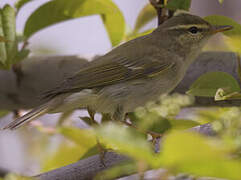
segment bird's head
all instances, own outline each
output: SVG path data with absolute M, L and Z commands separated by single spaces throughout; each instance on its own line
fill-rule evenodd
M 171 18 L 164 22 L 156 31 L 161 30 L 167 37 L 175 43 L 181 44 L 182 46 L 187 48 L 191 46 L 191 49 L 202 48 L 205 43 L 210 37 L 219 32 L 221 32 L 226 31 L 232 29 L 232 26 L 225 25 L 221 26 L 216 26 L 212 25 L 200 17 L 198 16 L 192 15 L 188 13 L 181 12 L 176 14 Z

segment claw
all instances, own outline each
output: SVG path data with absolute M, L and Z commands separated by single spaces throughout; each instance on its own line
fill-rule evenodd
M 105 155 L 107 151 L 101 144 L 98 140 L 97 138 L 97 146 L 100 153 L 99 155 L 100 157 L 100 161 L 103 166 L 106 167 L 106 165 L 104 161 L 105 157 Z

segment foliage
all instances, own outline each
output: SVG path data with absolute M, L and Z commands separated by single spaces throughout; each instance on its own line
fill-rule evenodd
M 25 26 L 24 33 L 25 36 L 28 37 L 32 36 L 33 34 L 42 29 L 51 25 L 71 19 L 80 17 L 93 15 L 97 14 L 101 15 L 102 20 L 106 28 L 113 46 L 115 46 L 120 43 L 123 38 L 125 27 L 124 19 L 120 11 L 116 5 L 110 0 L 101 1 L 97 0 L 81 0 L 83 1 L 75 0 L 68 0 L 70 1 L 62 0 L 54 0 L 49 2 L 48 2 L 43 5 L 36 10 L 28 19 Z
M 199 125 L 199 123 L 189 120 L 178 119 L 176 121 L 175 116 L 180 112 L 181 108 L 192 104 L 193 103 L 193 99 L 191 97 L 183 95 L 182 95 L 175 94 L 171 96 L 167 96 L 165 95 L 161 96 L 158 102 L 159 103 L 150 103 L 146 106 L 141 108 L 136 109 L 136 110 L 130 117 L 131 121 L 136 123 L 138 127 L 144 131 L 152 131 L 160 133 L 163 133 L 172 128 L 177 129 L 181 129 L 190 128 L 196 125 Z
M 110 117 L 106 115 L 102 118 L 103 124 L 87 129 L 81 129 L 68 126 L 62 126 L 55 129 L 51 133 L 47 135 L 48 139 L 61 135 L 61 141 L 56 146 L 53 151 L 47 153 L 42 149 L 45 154 L 41 162 L 42 171 L 48 171 L 69 164 L 98 153 L 97 139 L 104 147 L 113 149 L 118 152 L 131 157 L 133 161 L 114 168 L 106 172 L 99 174 L 98 177 L 102 177 L 110 178 L 132 173 L 141 170 L 137 168 L 142 164 L 145 170 L 150 169 L 165 168 L 171 176 L 180 173 L 188 173 L 197 176 L 205 176 L 235 180 L 240 178 L 241 164 L 241 112 L 240 108 L 211 108 L 199 111 L 195 118 L 178 119 L 176 117 L 183 108 L 192 105 L 194 98 L 190 96 L 174 94 L 170 96 L 165 95 L 159 98 L 156 103 L 151 103 L 144 107 L 138 109 L 134 112 L 129 114 L 128 118 L 131 122 L 138 130 L 127 127 L 122 124 L 114 122 L 109 122 Z M 18 0 L 14 8 L 6 4 L 0 11 L 0 68 L 9 69 L 13 65 L 28 56 L 29 52 L 26 48 L 27 42 L 34 34 L 43 29 L 65 21 L 86 16 L 96 15 L 100 15 L 113 47 L 119 44 L 124 40 L 129 40 L 152 32 L 154 28 L 142 31 L 145 26 L 156 17 L 155 9 L 148 3 L 140 12 L 137 18 L 135 27 L 125 34 L 125 29 L 126 23 L 120 10 L 112 0 L 53 0 L 45 3 L 33 12 L 28 18 L 23 33 L 19 36 L 16 35 L 15 18 L 24 5 L 33 0 Z M 223 72 L 210 72 L 199 77 L 192 85 L 187 93 L 196 96 L 213 97 L 218 100 L 241 99 L 239 83 L 230 75 Z M 224 33 L 224 40 L 233 52 L 241 53 L 241 25 L 230 18 L 223 16 L 213 15 L 205 18 L 209 23 L 217 25 L 232 25 L 235 29 Z M 216 138 L 204 137 L 192 132 L 182 131 L 211 121 L 217 134 Z M 181 10 L 189 10 L 191 4 L 191 0 L 170 0 L 161 5 L 163 9 L 172 11 Z M 154 154 L 151 142 L 147 141 L 146 133 L 150 131 L 163 134 L 162 148 L 159 154 Z M 5 179 L 9 180 L 16 179 L 27 179 L 22 177 L 10 174 Z M 86 117 L 81 118 L 90 124 L 90 118 Z M 46 132 L 42 126 L 41 128 L 36 129 L 42 133 Z M 46 148 L 52 146 L 51 142 L 47 142 Z M 1 111 L 0 116 L 1 117 L 8 113 Z M 19 45 L 23 45 L 21 49 Z
M 156 13 L 154 8 L 151 4 L 147 4 L 140 12 L 137 18 L 134 30 L 134 32 L 139 32 L 139 30 L 149 22 L 156 17 Z
M 191 0 L 171 0 L 170 2 L 169 0 L 166 6 L 166 8 L 173 10 L 177 10 L 179 9 L 188 11 L 191 5 Z
M 42 172 L 46 172 L 54 169 L 62 167 L 75 162 L 80 159 L 83 154 L 85 154 L 86 150 L 86 149 L 81 146 L 77 144 L 68 142 L 64 142 L 58 145 L 55 151 L 48 154 L 43 159 L 41 163 L 42 168 L 41 170 Z
M 5 177 L 4 178 L 3 180 L 35 180 L 33 178 L 27 177 L 22 176 L 14 174 L 9 174 Z
M 205 17 L 206 20 L 212 24 L 219 25 L 224 25 L 222 24 L 229 25 L 233 26 L 233 30 L 232 30 L 225 32 L 224 33 L 226 42 L 232 51 L 239 53 L 241 53 L 241 25 L 232 19 L 224 16 L 216 15 L 211 15 L 213 16 L 209 16 Z
M 164 164 L 175 171 L 180 172 L 186 172 L 200 176 L 206 176 L 222 178 L 234 179 L 238 179 L 240 176 L 241 164 L 241 160 L 235 160 L 229 157 L 232 152 L 226 144 L 222 142 L 218 142 L 218 140 L 205 138 L 200 136 L 200 135 L 183 132 L 178 132 L 167 135 L 163 143 L 163 150 L 161 154 L 162 162 Z
M 232 76 L 227 73 L 223 72 L 209 72 L 199 77 L 191 86 L 188 92 L 187 93 L 195 96 L 199 96 L 214 97 L 218 89 L 221 88 L 225 89 L 230 92 L 240 91 L 240 88 L 238 83 Z
M 34 0 L 17 0 L 15 3 L 15 8 L 19 11 L 23 6 L 32 1 Z
M 10 113 L 7 111 L 0 111 L 0 118 L 5 116 Z

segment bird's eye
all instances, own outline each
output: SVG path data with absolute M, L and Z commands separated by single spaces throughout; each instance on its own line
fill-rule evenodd
M 192 28 L 191 26 L 188 30 L 190 33 L 195 34 L 198 32 L 198 28 L 194 26 Z

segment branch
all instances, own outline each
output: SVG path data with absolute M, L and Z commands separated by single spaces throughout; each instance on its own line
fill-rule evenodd
M 81 68 L 85 67 L 88 63 L 87 60 L 76 56 L 52 56 L 48 57 L 44 56 L 42 57 L 31 57 L 23 61 L 17 66 L 15 66 L 13 70 L 8 71 L 4 70 L 0 70 L 0 80 L 1 84 L 0 89 L 0 109 L 9 110 L 25 109 L 29 109 L 35 107 L 39 105 L 44 102 L 40 98 L 43 93 L 49 90 L 54 88 L 58 85 L 67 77 L 71 76 Z M 21 76 L 18 75 L 21 74 Z
M 5 169 L 0 167 L 0 178 L 4 178 L 9 172 L 9 171 Z
M 105 160 L 104 158 L 105 167 L 103 164 L 100 160 L 100 156 L 96 155 L 69 165 L 51 171 L 35 176 L 35 178 L 42 180 L 60 180 L 58 179 L 65 180 L 89 180 L 93 179 L 96 174 L 102 171 L 121 163 L 122 162 L 128 161 L 128 158 L 122 155 L 120 155 L 114 152 L 106 152 L 105 155 Z
M 50 171 L 36 176 L 33 176 L 37 178 L 37 179 L 44 180 L 60 180 L 58 179 L 65 180 L 90 180 L 94 178 L 97 174 L 101 172 L 117 165 L 121 163 L 126 162 L 130 159 L 123 155 L 118 154 L 113 152 L 107 152 L 105 155 L 104 163 L 105 161 L 105 166 L 101 163 L 99 155 L 96 155 L 69 165 Z M 211 125 L 210 124 L 206 124 L 204 125 L 198 126 L 191 129 L 189 130 L 194 131 L 208 136 L 212 136 L 216 134 L 215 133 L 212 129 Z M 155 151 L 158 152 L 160 147 L 161 139 L 158 139 L 160 140 L 156 142 Z
M 174 11 L 166 9 L 165 7 L 164 9 L 165 1 L 166 0 L 149 0 L 150 4 L 154 7 L 157 13 L 158 25 L 162 24 L 164 21 L 173 16 L 174 12 Z

